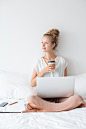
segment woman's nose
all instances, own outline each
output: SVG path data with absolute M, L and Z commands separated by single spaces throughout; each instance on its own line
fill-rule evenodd
M 44 42 L 43 45 L 42 43 L 43 47 L 45 46 Z

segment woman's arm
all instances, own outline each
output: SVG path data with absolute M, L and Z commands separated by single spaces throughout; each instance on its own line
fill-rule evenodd
M 43 69 L 42 69 L 40 73 L 37 75 L 37 73 L 35 69 L 36 68 L 34 68 L 31 80 L 31 85 L 32 87 L 36 86 L 36 78 L 38 77 L 42 77 L 45 73 L 50 72 L 52 72 L 53 68 L 54 69 L 52 65 L 52 67 L 48 65 Z
M 64 76 L 67 76 L 67 68 L 66 66 Z
M 41 72 L 37 75 L 36 69 L 35 71 L 35 68 L 34 68 L 31 80 L 31 86 L 34 87 L 36 86 L 36 78 L 38 77 L 42 77 L 44 75 L 44 71 L 42 69 Z

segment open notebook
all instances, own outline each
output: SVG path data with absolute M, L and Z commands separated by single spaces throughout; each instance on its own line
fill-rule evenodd
M 0 107 L 0 113 L 21 113 L 21 111 L 25 110 L 26 106 L 24 98 L 23 100 L 9 99 L 9 100 L 4 99 L 4 100 L 0 100 L 0 103 L 2 103 L 2 102 L 8 102 L 8 104 L 5 106 L 4 107 Z M 12 104 L 12 103 L 15 103 L 15 104 Z M 10 105 L 11 103 L 12 105 Z M 16 103 L 15 103 L 16 102 Z

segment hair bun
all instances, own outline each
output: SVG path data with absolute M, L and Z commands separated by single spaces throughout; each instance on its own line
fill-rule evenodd
M 50 30 L 43 35 L 43 36 L 47 36 L 51 37 L 51 43 L 54 44 L 55 42 L 55 47 L 54 45 L 53 50 L 57 47 L 58 43 L 59 35 L 60 31 L 57 29 L 52 29 Z
M 52 38 L 59 37 L 59 33 L 60 33 L 58 29 L 53 29 L 49 30 L 46 34 L 50 34 L 54 37 Z

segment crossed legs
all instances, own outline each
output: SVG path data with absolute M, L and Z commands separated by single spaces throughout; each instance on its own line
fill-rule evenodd
M 33 112 L 49 112 L 45 110 L 44 110 L 36 105 L 37 104 L 32 103 L 31 104 L 29 100 L 33 99 L 34 96 L 30 96 L 27 101 L 27 109 L 26 109 L 20 113 Z M 55 103 L 60 103 L 65 101 L 69 98 L 57 98 L 57 102 Z M 52 103 L 53 103 L 53 102 L 52 101 Z

